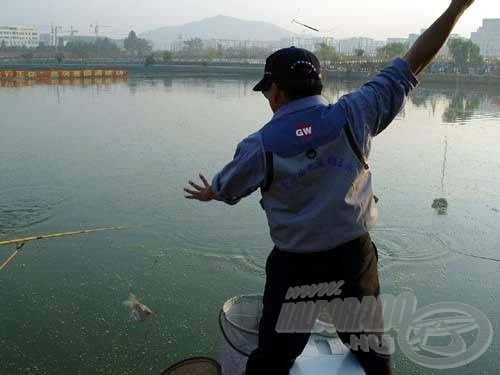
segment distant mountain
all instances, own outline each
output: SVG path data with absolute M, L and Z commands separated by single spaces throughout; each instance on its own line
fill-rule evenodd
M 145 32 L 139 35 L 141 38 L 145 38 L 152 41 L 155 49 L 167 49 L 171 47 L 172 43 L 178 39 L 180 34 L 184 40 L 198 37 L 204 39 L 224 39 L 241 40 L 264 41 L 273 41 L 298 35 L 270 23 L 258 21 L 249 21 L 227 16 L 218 15 L 218 16 L 209 18 L 179 26 L 165 27 Z

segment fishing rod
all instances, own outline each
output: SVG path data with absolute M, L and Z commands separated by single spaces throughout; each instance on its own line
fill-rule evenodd
M 294 19 L 293 18 L 292 23 L 296 23 L 302 26 L 317 32 L 319 32 L 321 31 L 317 29 L 308 25 L 302 23 L 297 21 L 298 20 Z
M 110 227 L 106 228 L 90 229 L 60 233 L 50 234 L 38 236 L 32 236 L 24 238 L 16 239 L 12 240 L 0 241 L 0 246 L 16 245 L 16 249 L 4 262 L 0 264 L 0 271 L 2 271 L 19 253 L 26 243 L 34 241 L 72 236 L 101 232 L 105 232 L 119 230 L 143 227 L 144 226 L 120 226 L 116 227 Z

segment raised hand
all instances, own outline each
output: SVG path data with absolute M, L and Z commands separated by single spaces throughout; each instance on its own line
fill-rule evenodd
M 216 199 L 216 197 L 212 190 L 210 185 L 204 175 L 200 173 L 199 176 L 204 186 L 200 186 L 192 181 L 189 181 L 189 185 L 196 190 L 187 189 L 189 188 L 184 188 L 184 191 L 189 194 L 184 197 L 187 199 L 191 199 L 198 200 L 204 202 L 208 202 L 212 200 Z
M 410 66 L 410 70 L 416 75 L 422 72 L 424 68 L 428 65 L 443 46 L 457 22 L 464 13 L 474 2 L 474 0 L 452 0 L 451 4 L 441 16 L 421 35 L 407 53 L 405 57 Z

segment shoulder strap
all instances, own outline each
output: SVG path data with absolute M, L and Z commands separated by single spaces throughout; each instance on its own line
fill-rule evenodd
M 274 170 L 273 153 L 271 152 L 265 152 L 265 166 L 266 174 L 265 178 L 264 183 L 261 189 L 264 192 L 268 191 L 270 188 L 272 184 L 274 174 Z
M 274 172 L 273 153 L 266 150 L 265 155 L 265 164 L 266 174 L 264 183 L 262 187 L 262 191 L 267 192 L 270 188 L 273 181 Z M 363 156 L 361 151 L 355 142 L 354 137 L 348 124 L 343 128 L 344 130 L 351 148 L 365 169 L 369 169 L 369 166 L 366 162 Z
M 349 124 L 346 124 L 343 128 L 349 142 L 351 148 L 363 166 L 365 170 L 369 170 L 369 166 L 365 160 L 361 151 L 355 141 L 354 137 L 350 128 Z

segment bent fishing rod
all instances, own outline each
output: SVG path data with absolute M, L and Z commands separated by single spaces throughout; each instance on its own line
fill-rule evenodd
M 29 237 L 11 240 L 0 241 L 0 246 L 16 245 L 16 249 L 4 262 L 0 263 L 0 271 L 7 267 L 7 266 L 19 253 L 26 243 L 34 241 L 50 239 L 87 234 L 101 232 L 107 232 L 111 231 L 128 229 L 144 227 L 145 226 L 119 226 L 117 227 L 100 228 L 94 229 L 90 229 L 75 231 L 60 233 L 50 234 L 38 236 L 31 236 Z

